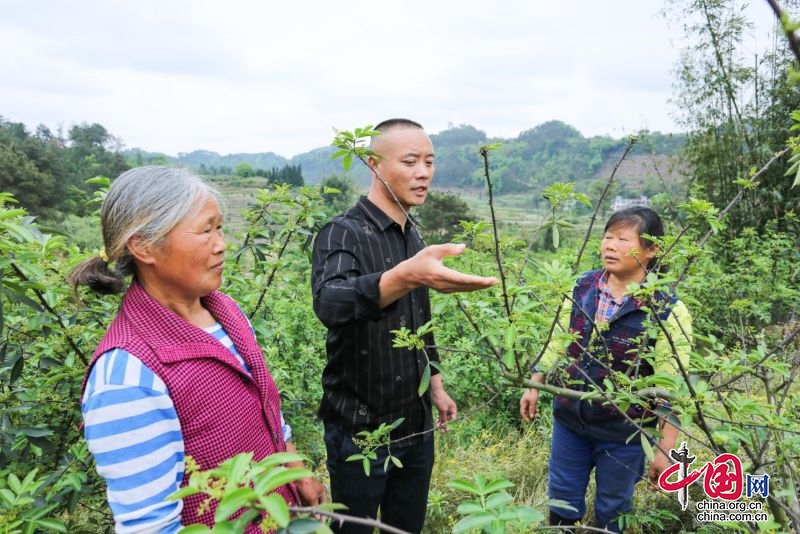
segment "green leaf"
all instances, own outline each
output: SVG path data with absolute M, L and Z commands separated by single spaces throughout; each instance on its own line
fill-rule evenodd
M 166 497 L 166 500 L 179 500 L 189 496 L 194 495 L 198 493 L 202 493 L 202 490 L 188 486 L 186 486 L 172 493 Z
M 244 453 L 242 454 L 238 454 L 232 458 L 227 462 L 229 470 L 227 477 L 228 481 L 235 483 L 242 481 L 245 474 L 249 468 L 253 457 L 252 453 Z M 226 494 L 231 492 L 232 489 L 236 487 L 234 484 L 229 484 L 226 488 Z
M 487 484 L 484 490 L 484 494 L 492 493 L 508 488 L 513 487 L 513 483 L 505 479 L 496 479 Z
M 558 228 L 558 225 L 554 224 L 553 224 L 551 228 L 552 236 L 552 240 L 553 248 L 556 249 L 559 247 L 560 241 L 560 236 Z
M 467 532 L 474 529 L 481 529 L 490 523 L 495 519 L 494 515 L 488 512 L 481 512 L 464 518 L 457 522 L 453 529 L 453 534 L 459 534 Z
M 9 507 L 12 506 L 17 496 L 10 490 L 6 488 L 0 488 L 0 498 L 7 503 Z
M 389 456 L 389 457 L 394 465 L 398 468 L 404 468 L 400 459 L 394 456 Z
M 46 506 L 39 506 L 25 510 L 20 517 L 28 521 L 39 521 L 51 512 L 55 508 L 58 506 L 58 503 L 54 503 Z
M 289 523 L 290 517 L 290 513 L 289 508 L 285 500 L 278 493 L 273 493 L 260 499 L 259 502 L 265 511 L 277 522 L 279 526 L 284 527 Z
M 281 486 L 295 481 L 302 478 L 306 478 L 313 475 L 308 469 L 297 467 L 276 467 L 263 475 L 256 483 L 254 487 L 257 494 L 265 494 L 270 492 Z
M 540 522 L 544 520 L 544 515 L 540 512 L 527 506 L 517 506 L 517 507 L 507 510 L 500 514 L 499 518 L 502 520 L 507 522 L 512 521 L 519 521 L 526 525 Z
M 35 242 L 36 239 L 33 233 L 28 229 L 22 226 L 10 222 L 0 221 L 0 228 L 5 230 L 19 242 Z
M 34 521 L 37 526 L 45 528 L 59 532 L 67 533 L 68 531 L 66 525 L 62 522 L 56 519 L 52 518 L 45 518 Z
M 418 387 L 418 396 L 422 396 L 428 389 L 430 384 L 431 376 L 431 368 L 429 363 L 425 368 Z
M 362 457 L 362 465 L 366 476 L 369 477 L 371 469 L 371 465 L 369 461 L 366 457 Z
M 24 363 L 25 363 L 24 359 L 20 353 L 16 359 L 16 360 L 12 367 L 9 379 L 12 384 L 16 382 L 20 377 L 24 368 Z
M 99 175 L 85 180 L 85 183 L 95 185 L 99 185 L 105 187 L 109 187 L 111 183 L 111 179 L 101 175 Z
M 241 534 L 244 528 L 237 526 L 237 522 L 225 521 L 215 524 L 214 528 L 211 530 L 212 534 Z
M 642 447 L 648 460 L 652 461 L 654 457 L 654 452 L 651 443 L 647 437 L 644 433 L 640 433 Z
M 0 219 L 9 219 L 24 216 L 26 212 L 22 209 L 7 209 L 5 210 L 0 210 Z
M 30 437 L 41 437 L 46 436 L 53 435 L 53 431 L 51 429 L 43 428 L 24 428 L 18 430 L 19 433 Z
M 23 507 L 34 502 L 34 500 L 32 497 L 24 496 L 17 496 L 16 500 L 15 501 L 15 505 L 18 507 Z
M 13 490 L 16 495 L 20 494 L 22 490 L 22 486 L 20 481 L 16 474 L 10 473 L 7 478 L 7 482 L 9 487 Z
M 404 417 L 401 417 L 392 422 L 389 429 L 394 430 L 400 426 L 405 419 Z
M 296 453 L 284 452 L 277 452 L 279 453 L 274 453 L 259 461 L 258 464 L 261 467 L 267 467 L 278 466 L 289 463 L 303 461 L 304 457 Z
M 238 510 L 246 505 L 256 498 L 256 494 L 250 487 L 241 487 L 223 497 L 220 501 L 214 515 L 214 521 L 219 522 L 227 519 Z
M 470 500 L 462 503 L 457 507 L 457 512 L 461 515 L 467 515 L 474 514 L 479 512 L 484 511 L 484 507 L 479 503 L 475 501 Z
M 320 532 L 331 532 L 322 522 L 306 517 L 302 517 L 300 518 L 292 519 L 286 527 L 286 534 L 308 534 Z M 328 530 L 320 530 L 324 528 Z
M 469 481 L 462 479 L 454 479 L 447 482 L 446 485 L 447 487 L 468 493 L 475 495 L 479 495 L 481 494 L 477 486 L 473 483 Z
M 495 509 L 514 501 L 512 496 L 505 492 L 499 492 L 497 493 L 492 493 L 486 500 L 486 509 Z
M 10 521 L 2 525 L 5 532 L 10 532 L 15 534 L 21 531 L 15 530 L 24 523 L 22 520 L 16 520 L 14 521 Z

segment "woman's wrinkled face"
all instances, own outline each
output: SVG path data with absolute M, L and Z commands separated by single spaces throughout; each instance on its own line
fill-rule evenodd
M 154 282 L 158 285 L 161 292 L 179 299 L 193 299 L 207 295 L 221 286 L 224 262 L 225 240 L 222 226 L 223 218 L 219 204 L 215 198 L 211 197 L 206 199 L 202 207 L 188 216 L 168 233 L 162 245 L 153 252 L 154 262 L 153 267 Z
M 605 270 L 621 279 L 626 279 L 642 277 L 646 274 L 646 268 L 650 261 L 655 255 L 656 247 L 647 245 L 642 239 L 635 225 L 625 225 L 621 224 L 613 226 L 606 231 L 602 240 L 600 248 L 602 263 Z

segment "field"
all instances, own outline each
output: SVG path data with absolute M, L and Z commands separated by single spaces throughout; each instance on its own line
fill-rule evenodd
M 507 488 L 487 502 L 504 504 L 481 509 L 502 523 L 507 532 L 530 532 L 547 514 L 546 478 L 551 422 L 547 392 L 542 393 L 542 412 L 533 425 L 522 424 L 517 413 L 522 379 L 548 338 L 556 308 L 579 272 L 594 264 L 596 241 L 591 241 L 577 269 L 573 268 L 591 214 L 553 208 L 520 195 L 495 198 L 505 287 L 461 295 L 433 294 L 434 325 L 442 360 L 446 388 L 459 405 L 460 417 L 447 434 L 437 434 L 437 461 L 431 486 L 426 532 L 445 534 L 474 519 L 459 505 L 479 497 L 464 489 L 492 481 Z M 745 473 L 769 473 L 773 497 L 764 502 L 771 520 L 763 525 L 778 530 L 784 509 L 796 504 L 798 387 L 796 381 L 797 345 L 790 343 L 800 299 L 795 253 L 786 253 L 790 235 L 774 227 L 759 235 L 751 231 L 696 247 L 705 232 L 702 225 L 681 232 L 679 221 L 669 221 L 672 231 L 663 244 L 671 274 L 663 282 L 674 284 L 694 316 L 695 343 L 686 379 L 659 375 L 653 379 L 674 389 L 673 408 L 690 447 L 704 463 L 725 451 L 740 456 Z M 74 532 L 110 532 L 112 528 L 104 492 L 77 428 L 79 417 L 76 400 L 87 362 L 119 301 L 83 293 L 79 303 L 63 281 L 76 262 L 94 253 L 72 245 L 71 237 L 46 234 L 21 213 L 1 207 L 0 249 L 13 267 L 13 279 L 5 278 L 1 329 L 6 336 L 0 345 L 3 411 L 0 519 L 11 525 Z M 321 394 L 319 378 L 324 362 L 324 330 L 310 307 L 308 246 L 315 229 L 332 215 L 316 188 L 261 190 L 253 182 L 221 185 L 228 204 L 229 252 L 224 287 L 248 314 L 282 395 L 284 412 L 293 428 L 298 449 L 308 455 L 321 479 L 326 479 L 320 423 L 314 414 Z M 637 488 L 629 532 L 714 532 L 715 527 L 698 522 L 691 510 L 682 511 L 674 495 L 652 491 L 642 482 Z M 447 264 L 465 272 L 499 275 L 498 261 L 485 193 L 463 197 L 481 222 L 464 232 L 471 250 Z M 554 221 L 575 225 L 558 244 L 528 240 L 542 226 Z M 647 385 L 633 381 L 606 393 L 613 403 L 639 402 L 636 391 Z M 691 500 L 704 497 L 692 487 Z

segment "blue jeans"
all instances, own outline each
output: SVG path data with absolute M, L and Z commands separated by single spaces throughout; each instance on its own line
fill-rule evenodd
M 642 478 L 644 471 L 645 455 L 638 438 L 634 438 L 630 443 L 595 440 L 575 433 L 558 420 L 554 419 L 551 454 L 549 463 L 548 494 L 550 498 L 566 501 L 578 511 L 551 507 L 551 511 L 566 519 L 580 520 L 586 512 L 585 497 L 591 471 L 595 469 L 596 492 L 595 503 L 595 512 L 598 526 L 617 532 L 621 531 L 617 521 L 618 515 L 630 511 L 635 483 Z
M 391 447 L 391 453 L 401 461 L 403 468 L 396 468 L 390 460 L 386 472 L 383 467 L 388 454 L 386 448 L 377 450 L 377 459 L 371 462 L 370 476 L 366 475 L 361 461 L 345 461 L 349 456 L 360 453 L 361 449 L 353 442 L 352 437 L 331 423 L 326 422 L 324 439 L 327 451 L 327 466 L 330 477 L 331 501 L 345 505 L 349 508 L 341 513 L 361 517 L 377 518 L 380 508 L 380 521 L 408 532 L 421 533 L 425 518 L 428 492 L 434 458 L 434 440 L 432 435 L 425 440 L 405 447 Z M 334 532 L 350 534 L 372 534 L 373 528 L 345 522 L 340 528 L 337 523 L 330 526 Z

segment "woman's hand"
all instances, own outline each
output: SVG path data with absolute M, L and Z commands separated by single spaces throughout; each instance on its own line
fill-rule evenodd
M 327 491 L 325 487 L 320 481 L 313 477 L 307 477 L 296 481 L 295 485 L 297 489 L 303 505 L 308 506 L 317 506 L 327 502 Z
M 525 390 L 520 400 L 520 414 L 525 422 L 530 423 L 535 417 L 537 413 L 537 407 L 539 395 L 539 390 L 534 388 Z
M 525 422 L 530 423 L 535 417 L 538 411 L 537 407 L 539 395 L 539 390 L 535 388 L 530 388 L 525 390 L 520 400 L 520 414 Z M 530 381 L 537 383 L 544 383 L 544 374 L 538 372 L 534 372 L 531 377 Z

